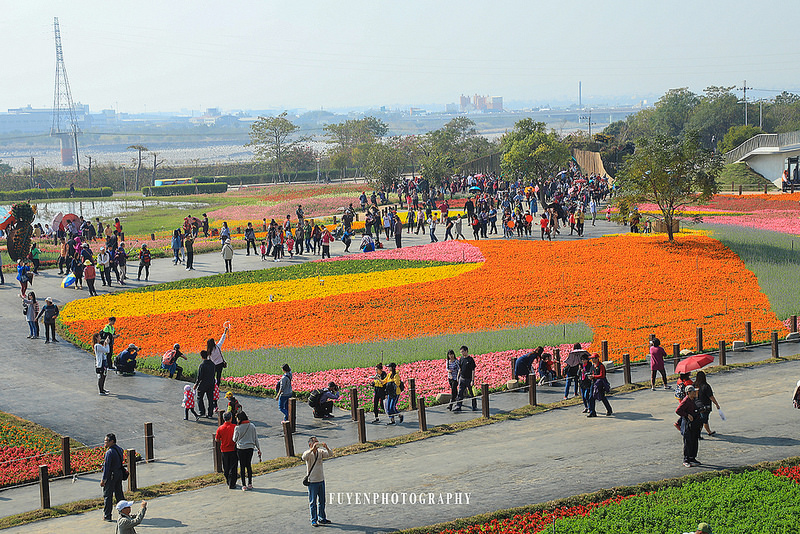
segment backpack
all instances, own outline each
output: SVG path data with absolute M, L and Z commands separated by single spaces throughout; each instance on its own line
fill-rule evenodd
M 28 306 L 27 302 L 23 301 L 22 311 L 23 315 L 27 315 L 28 311 Z
M 685 385 L 683 382 L 679 381 L 676 384 L 675 390 L 674 391 L 674 395 L 677 399 L 681 400 L 686 396 L 685 389 Z
M 399 384 L 399 388 L 400 392 L 406 391 L 405 390 L 405 385 L 403 381 L 401 380 Z
M 315 389 L 311 391 L 308 402 L 309 407 L 315 408 L 318 407 L 322 394 L 322 390 L 318 389 Z

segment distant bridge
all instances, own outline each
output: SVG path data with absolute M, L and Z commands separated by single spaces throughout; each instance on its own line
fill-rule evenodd
M 798 158 L 800 154 L 800 131 L 795 131 L 778 134 L 759 134 L 749 139 L 723 156 L 726 164 L 738 162 L 745 162 L 754 170 L 769 180 L 775 182 L 780 188 L 780 177 L 784 170 L 788 169 L 791 177 L 798 167 Z

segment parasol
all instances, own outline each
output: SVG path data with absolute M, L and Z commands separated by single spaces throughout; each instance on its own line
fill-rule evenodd
M 74 222 L 77 230 L 80 226 L 80 220 L 78 216 L 74 214 L 70 213 L 63 216 L 63 217 L 60 223 L 59 229 L 66 230 L 70 222 Z
M 472 186 L 469 190 L 470 193 L 478 193 L 482 192 L 482 189 L 480 187 L 476 186 Z
M 679 362 L 675 368 L 675 372 L 680 373 L 687 373 L 701 368 L 714 362 L 714 356 L 707 354 L 700 354 L 691 356 Z
M 62 280 L 61 285 L 62 288 L 67 288 L 71 286 L 75 283 L 76 279 L 75 274 L 71 273 L 68 275 Z
M 62 212 L 58 212 L 58 214 L 54 217 L 51 225 L 55 232 L 56 231 L 60 228 L 60 226 L 61 222 L 63 218 L 63 214 Z
M 16 221 L 12 214 L 4 209 L 0 208 L 0 230 L 5 230 L 10 225 L 15 223 Z

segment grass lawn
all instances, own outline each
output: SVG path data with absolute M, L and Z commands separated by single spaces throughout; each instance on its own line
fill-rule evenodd
M 753 170 L 745 162 L 740 162 L 729 164 L 724 166 L 722 172 L 716 181 L 720 187 L 720 192 L 725 192 L 730 190 L 732 184 L 737 187 L 740 185 L 756 185 L 762 188 L 765 184 L 772 190 L 776 189 L 772 183 L 760 174 Z
M 424 360 L 444 359 L 448 349 L 453 349 L 457 355 L 460 345 L 467 345 L 472 354 L 478 354 L 543 346 L 556 346 L 564 343 L 587 342 L 592 339 L 592 330 L 583 323 L 538 325 L 506 330 L 463 333 L 376 342 L 304 347 L 289 347 L 248 351 L 224 351 L 227 363 L 226 376 L 244 376 L 257 373 L 282 374 L 281 367 L 286 362 L 294 369 L 309 372 L 360 367 L 372 367 L 381 360 L 385 363 L 392 361 L 401 364 Z M 151 368 L 160 369 L 160 358 L 139 358 L 139 364 Z M 188 373 L 194 373 L 195 358 L 189 363 L 182 364 Z
M 800 315 L 800 302 L 796 297 L 800 292 L 800 238 L 792 235 L 736 226 L 701 224 L 700 228 L 712 231 L 712 236 L 734 251 L 744 262 L 746 267 L 756 275 L 762 292 L 767 295 L 772 309 L 781 320 L 793 315 Z

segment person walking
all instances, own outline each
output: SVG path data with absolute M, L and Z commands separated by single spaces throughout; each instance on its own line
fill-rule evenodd
M 386 424 L 391 425 L 395 425 L 395 416 L 399 417 L 399 422 L 403 424 L 404 416 L 397 410 L 397 403 L 400 395 L 403 389 L 403 383 L 396 369 L 396 364 L 392 362 L 387 365 L 389 370 L 385 379 L 382 381 L 387 395 L 386 406 L 386 413 L 391 420 Z
M 236 489 L 236 484 L 238 477 L 237 471 L 238 461 L 238 457 L 236 443 L 234 440 L 234 434 L 237 427 L 232 422 L 233 414 L 227 411 L 223 416 L 224 423 L 216 430 L 215 439 L 219 444 L 222 457 L 223 471 L 227 484 L 230 489 Z
M 387 377 L 387 373 L 384 371 L 382 363 L 378 363 L 375 368 L 377 373 L 371 378 L 373 381 L 373 410 L 375 417 L 372 423 L 376 424 L 380 423 L 379 414 L 380 409 L 383 405 L 383 403 L 386 398 L 386 388 L 383 383 L 384 379 Z
M 704 371 L 697 371 L 695 379 L 694 386 L 697 390 L 697 399 L 696 403 L 703 426 L 708 436 L 712 436 L 716 435 L 716 431 L 711 431 L 709 423 L 709 417 L 712 410 L 712 403 L 719 410 L 720 406 L 715 397 L 711 386 L 708 384 L 706 375 Z M 702 433 L 698 430 L 698 436 Z
M 177 227 L 173 232 L 171 240 L 171 248 L 173 252 L 173 265 L 176 265 L 181 262 L 179 254 L 181 246 L 181 230 Z
M 393 219 L 394 231 L 394 236 L 396 248 L 402 248 L 402 233 L 403 225 L 401 220 L 399 216 L 395 214 Z
M 458 388 L 457 397 L 458 401 L 455 408 L 453 408 L 452 412 L 460 412 L 462 408 L 462 403 L 468 393 L 472 400 L 472 410 L 477 412 L 477 401 L 472 391 L 472 388 L 476 366 L 473 357 L 469 355 L 469 351 L 467 345 L 460 348 L 461 357 L 459 361 Z
M 96 272 L 96 268 L 89 259 L 84 261 L 84 270 L 83 274 L 85 279 L 90 296 L 97 296 L 98 294 L 95 288 Z
M 686 396 L 682 399 L 676 411 L 681 419 L 680 430 L 683 436 L 683 451 L 684 457 L 683 466 L 687 468 L 700 465 L 696 458 L 698 450 L 698 442 L 700 431 L 702 424 L 695 402 L 697 395 L 697 391 L 694 386 L 687 386 L 685 389 Z
M 579 382 L 582 400 L 584 405 L 584 409 L 582 413 L 589 413 L 590 409 L 590 402 L 592 386 L 592 382 L 591 378 L 593 371 L 589 355 L 584 353 L 581 357 L 581 367 L 579 373 Z
M 196 391 L 196 398 L 199 409 L 199 417 L 213 418 L 213 410 L 214 406 L 213 399 L 213 395 L 215 383 L 214 376 L 214 365 L 208 358 L 208 351 L 202 350 L 200 353 L 202 361 L 197 372 L 197 377 L 194 388 Z M 208 403 L 208 411 L 206 412 L 204 401 L 204 395 Z
M 595 407 L 598 400 L 602 402 L 607 410 L 606 415 L 609 416 L 613 414 L 612 408 L 606 397 L 606 393 L 609 386 L 606 376 L 606 367 L 600 362 L 598 353 L 594 353 L 591 358 L 592 368 L 592 388 L 589 403 L 589 413 L 586 417 L 597 417 Z
M 59 308 L 53 302 L 52 297 L 47 297 L 45 300 L 46 305 L 42 308 L 36 318 L 37 320 L 41 317 L 43 317 L 43 322 L 45 327 L 46 339 L 45 343 L 50 343 L 50 335 L 52 334 L 52 342 L 58 342 L 55 333 L 55 321 L 59 314 Z
M 114 369 L 112 358 L 114 351 L 114 340 L 119 337 L 115 330 L 116 317 L 108 317 L 107 325 L 100 332 L 102 340 L 108 339 L 109 350 L 109 354 L 107 358 L 107 369 Z
M 230 327 L 226 322 L 223 333 L 217 343 L 212 337 L 207 340 L 207 350 L 210 360 L 214 365 L 215 369 L 216 381 L 217 386 L 219 386 L 223 370 L 227 366 L 221 349 L 226 339 Z
M 579 379 L 578 377 L 580 369 L 582 356 L 588 356 L 588 352 L 583 350 L 580 343 L 575 343 L 572 350 L 567 356 L 564 362 L 564 375 L 566 382 L 564 393 L 564 400 L 568 399 L 571 383 L 574 382 L 574 396 L 578 396 L 579 386 Z
M 119 516 L 117 524 L 116 534 L 136 534 L 135 527 L 141 523 L 145 516 L 147 505 L 147 501 L 142 501 L 140 512 L 134 517 L 131 516 L 133 501 L 129 501 L 121 500 L 117 505 Z
M 292 374 L 290 366 L 286 362 L 282 367 L 284 373 L 278 385 L 278 388 L 276 392 L 276 399 L 278 399 L 279 410 L 284 414 L 284 421 L 289 421 L 289 399 L 293 396 L 292 381 Z
M 127 278 L 127 262 L 128 256 L 123 244 L 120 244 L 116 252 L 115 258 L 119 270 L 120 276 L 120 283 L 125 286 L 124 280 L 128 279 Z
M 243 411 L 238 414 L 239 423 L 235 428 L 233 434 L 233 440 L 236 444 L 236 450 L 239 464 L 242 483 L 242 491 L 253 490 L 252 479 L 252 471 L 251 462 L 254 450 L 257 449 L 260 463 L 262 455 L 255 426 L 250 422 L 247 415 Z
M 321 524 L 323 525 L 332 523 L 326 518 L 325 507 L 326 496 L 325 493 L 325 483 L 323 467 L 323 463 L 324 459 L 329 458 L 333 455 L 333 451 L 325 442 L 319 442 L 317 438 L 313 436 L 308 439 L 309 449 L 304 452 L 301 457 L 307 466 L 307 474 L 304 480 L 304 485 L 308 486 L 309 505 L 310 511 L 311 525 L 316 527 Z
M 191 232 L 186 234 L 183 242 L 185 247 L 186 253 L 186 261 L 185 270 L 194 270 L 193 265 L 194 250 L 193 249 L 194 241 L 194 237 Z
M 21 290 L 21 295 L 25 295 L 31 276 L 30 272 L 30 268 L 23 259 L 18 259 L 17 266 L 17 274 L 16 278 L 20 284 Z
M 437 220 L 433 215 L 428 219 L 427 223 L 429 226 L 429 232 L 431 243 L 438 242 L 438 239 L 435 234 L 437 224 Z
M 98 379 L 98 383 L 99 395 L 106 395 L 109 393 L 104 387 L 108 368 L 109 342 L 109 338 L 103 339 L 102 333 L 94 333 L 92 339 L 92 343 L 96 360 L 96 372 Z
M 329 258 L 331 257 L 330 252 L 330 245 L 335 239 L 328 228 L 325 227 L 321 237 L 322 260 L 327 256 Z
M 146 244 L 142 244 L 141 249 L 139 255 L 139 266 L 138 271 L 137 280 L 141 280 L 141 276 L 143 268 L 145 271 L 145 281 L 149 281 L 149 273 L 151 261 L 152 259 L 151 254 Z
M 452 410 L 458 394 L 458 385 L 459 363 L 454 352 L 451 348 L 447 353 L 446 358 L 446 366 L 448 381 L 450 388 L 450 401 L 448 404 L 448 410 Z
M 123 451 L 117 444 L 117 440 L 115 434 L 109 432 L 104 439 L 104 445 L 106 449 L 103 465 L 102 474 L 100 485 L 103 490 L 104 505 L 103 509 L 104 513 L 104 520 L 108 522 L 112 522 L 112 516 L 113 500 L 115 497 L 117 502 L 124 501 L 124 494 L 122 486 L 122 482 L 126 478 L 123 463 Z
M 39 335 L 39 331 L 38 316 L 40 311 L 35 292 L 31 291 L 24 295 L 19 295 L 23 302 L 23 308 L 29 327 L 30 333 L 27 339 L 38 339 Z
M 655 391 L 656 375 L 660 372 L 665 390 L 669 390 L 670 388 L 667 381 L 667 377 L 665 369 L 665 361 L 667 357 L 666 353 L 660 345 L 660 340 L 657 338 L 653 338 L 651 342 L 651 346 L 649 350 L 650 356 L 651 382 L 651 390 Z

